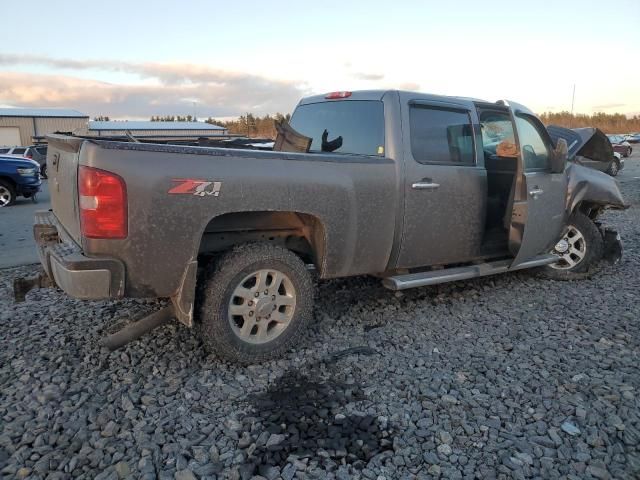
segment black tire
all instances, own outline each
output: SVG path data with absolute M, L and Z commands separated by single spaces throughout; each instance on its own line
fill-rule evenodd
M 630 147 L 628 147 L 627 152 L 628 153 L 624 156 L 627 157 L 631 156 L 632 152 L 632 148 Z
M 0 203 L 0 207 L 9 206 L 13 205 L 16 200 L 16 193 L 15 188 L 11 182 L 4 180 L 0 179 L 0 196 L 1 194 Z
M 46 179 L 48 178 L 47 173 L 47 168 L 46 164 L 44 164 L 41 166 L 40 173 L 41 178 Z
M 579 232 L 584 240 L 585 252 L 583 258 L 572 267 L 568 268 L 555 268 L 551 266 L 546 266 L 541 268 L 540 272 L 545 278 L 549 278 L 557 280 L 573 280 L 585 278 L 591 275 L 595 272 L 603 257 L 604 251 L 604 242 L 603 237 L 599 229 L 593 221 L 585 215 L 579 212 L 574 212 L 569 219 L 567 229 L 573 228 Z M 559 262 L 555 265 L 562 264 L 567 265 L 566 262 Z
M 618 160 L 616 158 L 611 164 L 607 172 L 610 176 L 614 177 L 618 175 L 620 168 L 620 164 Z
M 314 300 L 314 285 L 310 274 L 302 260 L 291 251 L 275 245 L 263 243 L 252 243 L 237 246 L 217 259 L 209 268 L 205 275 L 198 326 L 198 330 L 207 350 L 214 352 L 233 362 L 245 364 L 260 362 L 280 357 L 295 343 L 299 340 L 311 320 Z M 295 292 L 295 303 L 291 319 L 281 332 L 274 338 L 264 343 L 251 343 L 242 339 L 232 326 L 233 318 L 229 316 L 229 307 L 234 293 L 246 277 L 258 270 L 271 269 L 283 273 L 290 280 Z

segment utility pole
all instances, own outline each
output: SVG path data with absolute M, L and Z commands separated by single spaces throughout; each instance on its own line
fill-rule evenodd
M 193 101 L 194 115 L 193 120 L 196 121 L 197 117 L 197 102 L 195 101 Z
M 570 127 L 571 129 L 573 118 L 574 110 L 575 92 L 576 85 L 574 82 L 573 89 L 571 107 Z

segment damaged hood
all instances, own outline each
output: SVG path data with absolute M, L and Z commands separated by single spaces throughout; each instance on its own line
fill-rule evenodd
M 596 128 L 583 128 L 569 129 L 559 126 L 551 125 L 546 128 L 555 144 L 559 138 L 566 139 L 568 146 L 568 160 L 574 160 L 576 156 L 580 156 L 588 158 L 595 161 L 606 162 L 610 162 L 614 156 L 613 148 L 607 136 L 600 130 Z

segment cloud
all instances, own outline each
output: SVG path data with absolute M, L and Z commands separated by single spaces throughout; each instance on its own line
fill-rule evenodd
M 356 72 L 351 75 L 355 78 L 361 80 L 378 81 L 384 79 L 384 74 L 370 73 Z
M 274 79 L 243 72 L 234 72 L 202 65 L 182 63 L 136 63 L 107 60 L 85 60 L 63 59 L 31 55 L 14 55 L 0 54 L 0 66 L 38 65 L 49 67 L 55 70 L 98 71 L 94 80 L 75 77 L 71 75 L 0 72 L 0 102 L 18 106 L 64 107 L 75 108 L 93 115 L 101 114 L 116 117 L 144 117 L 161 114 L 183 114 L 192 112 L 192 102 L 197 101 L 199 116 L 233 116 L 248 111 L 258 114 L 291 111 L 298 99 L 308 93 L 306 86 L 300 82 Z M 152 83 L 116 84 L 99 81 L 99 71 L 122 72 L 134 75 L 144 80 L 157 80 Z
M 592 107 L 594 110 L 603 109 L 607 109 L 618 108 L 626 106 L 626 104 L 618 103 L 610 103 L 608 104 L 596 105 Z
M 410 82 L 406 82 L 398 85 L 399 90 L 414 91 L 418 91 L 420 90 L 420 86 L 418 83 Z

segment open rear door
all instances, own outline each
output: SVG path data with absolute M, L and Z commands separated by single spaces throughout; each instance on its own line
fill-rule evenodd
M 554 245 L 559 239 L 566 221 L 566 209 L 565 202 L 567 183 L 566 173 L 551 173 L 551 158 L 554 148 L 549 134 L 537 117 L 525 107 L 516 103 L 504 101 L 509 108 L 513 124 L 518 153 L 516 177 L 514 184 L 512 213 L 509 229 L 509 249 L 515 257 L 511 267 L 515 267 L 541 254 L 550 252 Z

